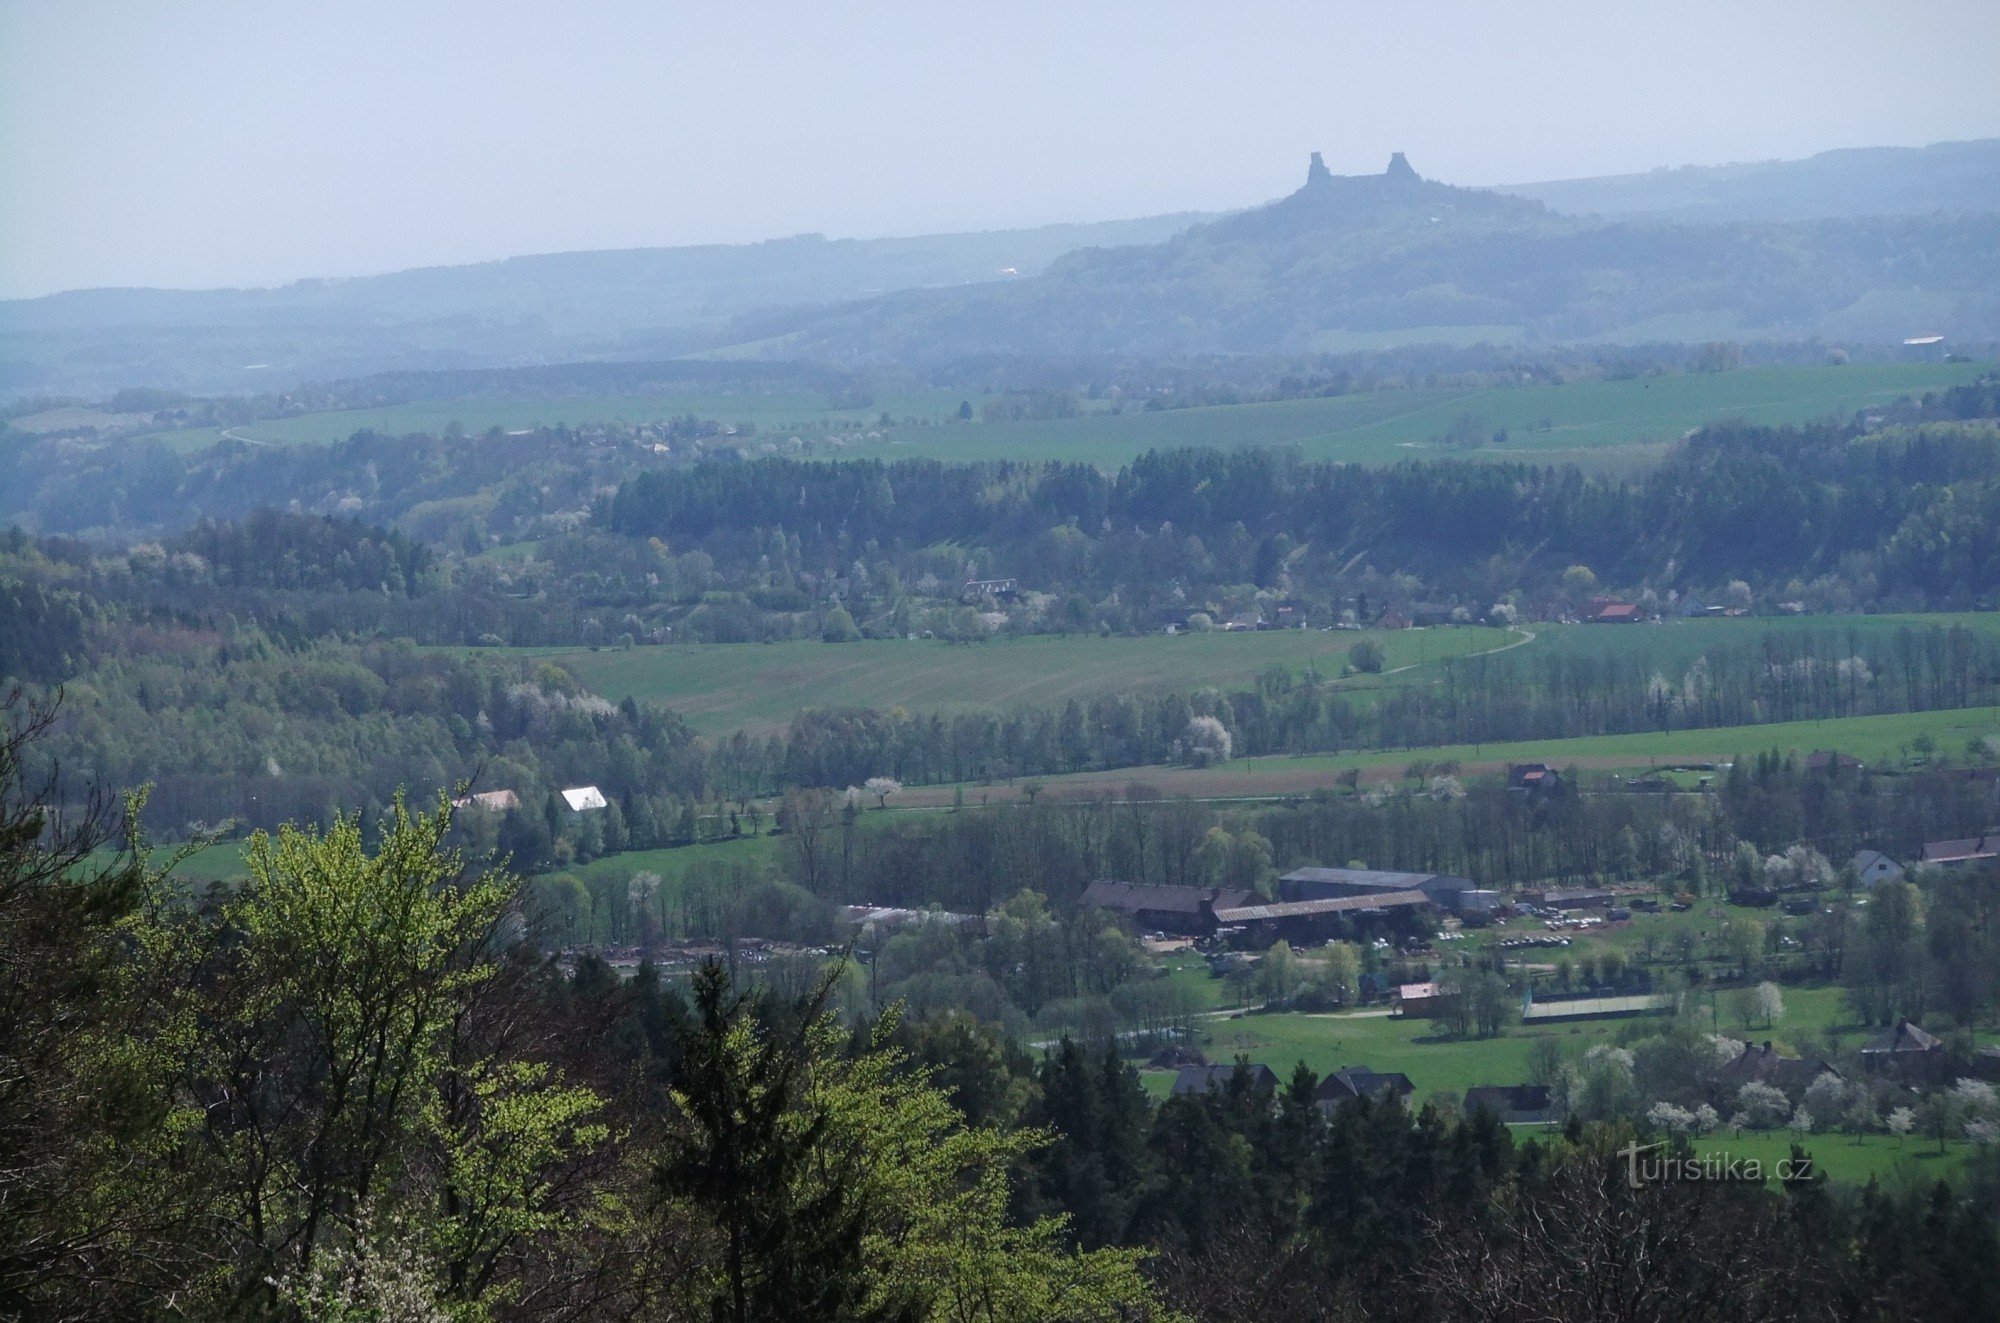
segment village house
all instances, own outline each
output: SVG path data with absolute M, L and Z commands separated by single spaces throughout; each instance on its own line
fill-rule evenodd
M 1821 1059 L 1788 1057 L 1777 1052 L 1770 1040 L 1762 1043 L 1745 1043 L 1741 1053 L 1717 1069 L 1714 1079 L 1721 1093 L 1718 1101 L 1733 1099 L 1742 1086 L 1749 1083 L 1758 1083 L 1779 1089 L 1796 1103 L 1815 1080 L 1825 1075 L 1839 1076 L 1839 1071 Z
M 1377 1072 L 1364 1065 L 1344 1067 L 1331 1073 L 1321 1081 L 1315 1092 L 1315 1102 L 1322 1110 L 1331 1111 L 1345 1102 L 1362 1098 L 1379 1099 L 1390 1097 L 1406 1101 L 1414 1092 L 1414 1086 L 1406 1074 Z
M 1871 889 L 1883 883 L 1901 880 L 1905 870 L 1896 861 L 1880 851 L 1864 849 L 1852 856 L 1851 864 L 1860 886 L 1865 889 Z
M 609 806 L 606 798 L 599 788 L 594 785 L 562 789 L 560 794 L 569 809 L 573 812 L 584 812 L 604 809 Z
M 1894 1026 L 1861 1048 L 1860 1053 L 1864 1068 L 1868 1073 L 1911 1085 L 1943 1083 L 1950 1070 L 1949 1054 L 1942 1040 L 1903 1018 Z
M 1228 1091 L 1239 1069 L 1246 1073 L 1248 1087 L 1253 1094 L 1267 1096 L 1275 1094 L 1279 1081 L 1274 1071 L 1264 1064 L 1231 1063 L 1227 1064 L 1192 1064 L 1181 1067 L 1177 1073 L 1171 1091 L 1174 1096 Z

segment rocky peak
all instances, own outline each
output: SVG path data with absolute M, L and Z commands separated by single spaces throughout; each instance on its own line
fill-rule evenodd
M 1398 151 L 1393 153 L 1389 163 L 1384 173 L 1385 177 L 1413 181 L 1418 181 L 1420 177 L 1408 161 L 1404 153 Z
M 1314 150 L 1311 154 L 1307 177 L 1305 183 L 1307 188 L 1317 185 L 1330 184 L 1333 180 L 1333 176 L 1323 160 L 1322 154 Z

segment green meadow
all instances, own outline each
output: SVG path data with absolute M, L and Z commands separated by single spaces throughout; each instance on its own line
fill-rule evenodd
M 936 389 L 886 392 L 863 408 L 834 408 L 821 396 L 799 392 L 701 393 L 427 401 L 259 421 L 228 430 L 236 437 L 273 444 L 325 444 L 366 429 L 393 435 L 441 432 L 454 421 L 471 433 L 567 424 L 655 422 L 689 414 L 727 424 L 751 423 L 758 433 L 750 442 L 840 438 L 812 453 L 833 457 L 1065 460 L 1115 467 L 1148 450 L 1187 447 L 1294 446 L 1307 456 L 1375 465 L 1428 456 L 1575 462 L 1611 468 L 1647 459 L 1692 428 L 1723 418 L 1778 425 L 1857 410 L 1975 379 L 1986 367 L 1980 364 L 1910 363 L 1745 369 L 1731 372 L 1482 388 L 1413 387 L 1331 397 L 1158 411 L 1091 406 L 1080 417 L 1048 421 L 948 423 L 962 397 L 977 410 L 985 398 Z M 1504 428 L 1507 442 L 1463 450 L 1438 443 L 1456 422 L 1469 416 L 1486 436 Z M 152 434 L 178 450 L 213 445 L 223 428 Z M 884 430 L 874 426 L 885 412 L 894 422 Z
M 539 652 L 564 666 L 593 690 L 614 701 L 628 696 L 667 703 L 705 733 L 777 731 L 802 709 L 862 706 L 948 713 L 1056 706 L 1109 694 L 1186 691 L 1209 685 L 1243 686 L 1273 664 L 1298 673 L 1312 666 L 1329 679 L 1339 675 L 1349 649 L 1364 636 L 1381 643 L 1389 670 L 1506 646 L 1513 637 L 1498 628 L 1465 627 L 1375 634 L 1302 630 L 1139 636 L 1038 636 L 998 639 L 969 645 L 930 640 L 867 640 L 838 645 L 806 641 L 765 644 L 670 645 L 619 650 Z M 1378 683 L 1375 676 L 1356 676 L 1357 685 Z
M 1940 363 L 1749 369 L 1733 372 L 1474 389 L 1419 388 L 1320 398 L 1151 412 L 1091 413 L 1074 419 L 897 430 L 855 453 L 911 454 L 944 459 L 1062 459 L 1115 467 L 1150 449 L 1293 445 L 1310 458 L 1383 465 L 1414 458 L 1522 459 L 1534 462 L 1570 462 L 1604 449 L 1657 448 L 1706 423 L 1728 419 L 1765 424 L 1799 423 L 1830 414 L 1843 414 L 1976 379 L 1985 365 Z M 1508 441 L 1464 450 L 1437 444 L 1460 417 L 1475 418 L 1484 435 L 1505 428 Z
M 1414 761 L 1454 761 L 1468 774 L 1494 773 L 1517 761 L 1596 770 L 1634 771 L 1672 762 L 1723 762 L 1769 750 L 1798 755 L 1831 747 L 1873 763 L 1898 762 L 1910 753 L 1919 736 L 1929 736 L 1939 750 L 1956 753 L 1971 739 L 2000 735 L 2000 706 L 1937 711 L 1743 726 L 1474 745 L 1470 744 L 1299 756 L 1275 755 L 1237 759 L 1209 768 L 1149 766 L 1041 777 L 1035 783 L 1053 797 L 1067 797 L 1120 790 L 1136 782 L 1162 796 L 1204 799 L 1277 798 L 1338 788 L 1343 771 L 1358 770 L 1371 780 L 1393 779 Z M 898 798 L 909 808 L 950 802 L 954 786 L 913 787 Z M 981 802 L 1010 800 L 1020 789 L 1014 785 L 981 789 Z

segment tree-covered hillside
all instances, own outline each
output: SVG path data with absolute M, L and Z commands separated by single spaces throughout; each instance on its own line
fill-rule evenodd
M 1072 253 L 1035 281 L 957 291 L 914 291 L 799 320 L 752 319 L 746 340 L 786 331 L 787 355 L 910 362 L 978 354 L 1253 352 L 1311 347 L 1331 335 L 1369 334 L 1382 342 L 1648 340 L 1673 327 L 1685 338 L 1847 336 L 1882 341 L 1928 332 L 1984 340 L 2000 334 L 2000 215 L 1986 213 L 1696 225 L 1647 219 L 1602 221 L 1556 214 L 1530 200 L 1424 180 L 1400 158 L 1382 176 L 1334 177 L 1316 162 L 1303 188 L 1276 203 L 1190 229 L 1158 245 Z

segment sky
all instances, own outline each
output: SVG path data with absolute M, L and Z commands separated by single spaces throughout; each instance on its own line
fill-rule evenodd
M 1460 184 L 1516 183 L 1698 164 L 1797 157 L 1832 148 L 2000 137 L 2000 2 L 1954 0 L 1895 6 L 1875 0 L 1588 0 L 1397 0 L 918 3 L 605 0 L 440 2 L 357 0 L 0 0 L 0 298 L 82 287 L 260 285 L 555 251 L 752 240 L 808 232 L 863 238 L 1250 206 L 1295 188 L 1313 149 L 1338 173 L 1376 172 L 1399 149 L 1425 175 Z

